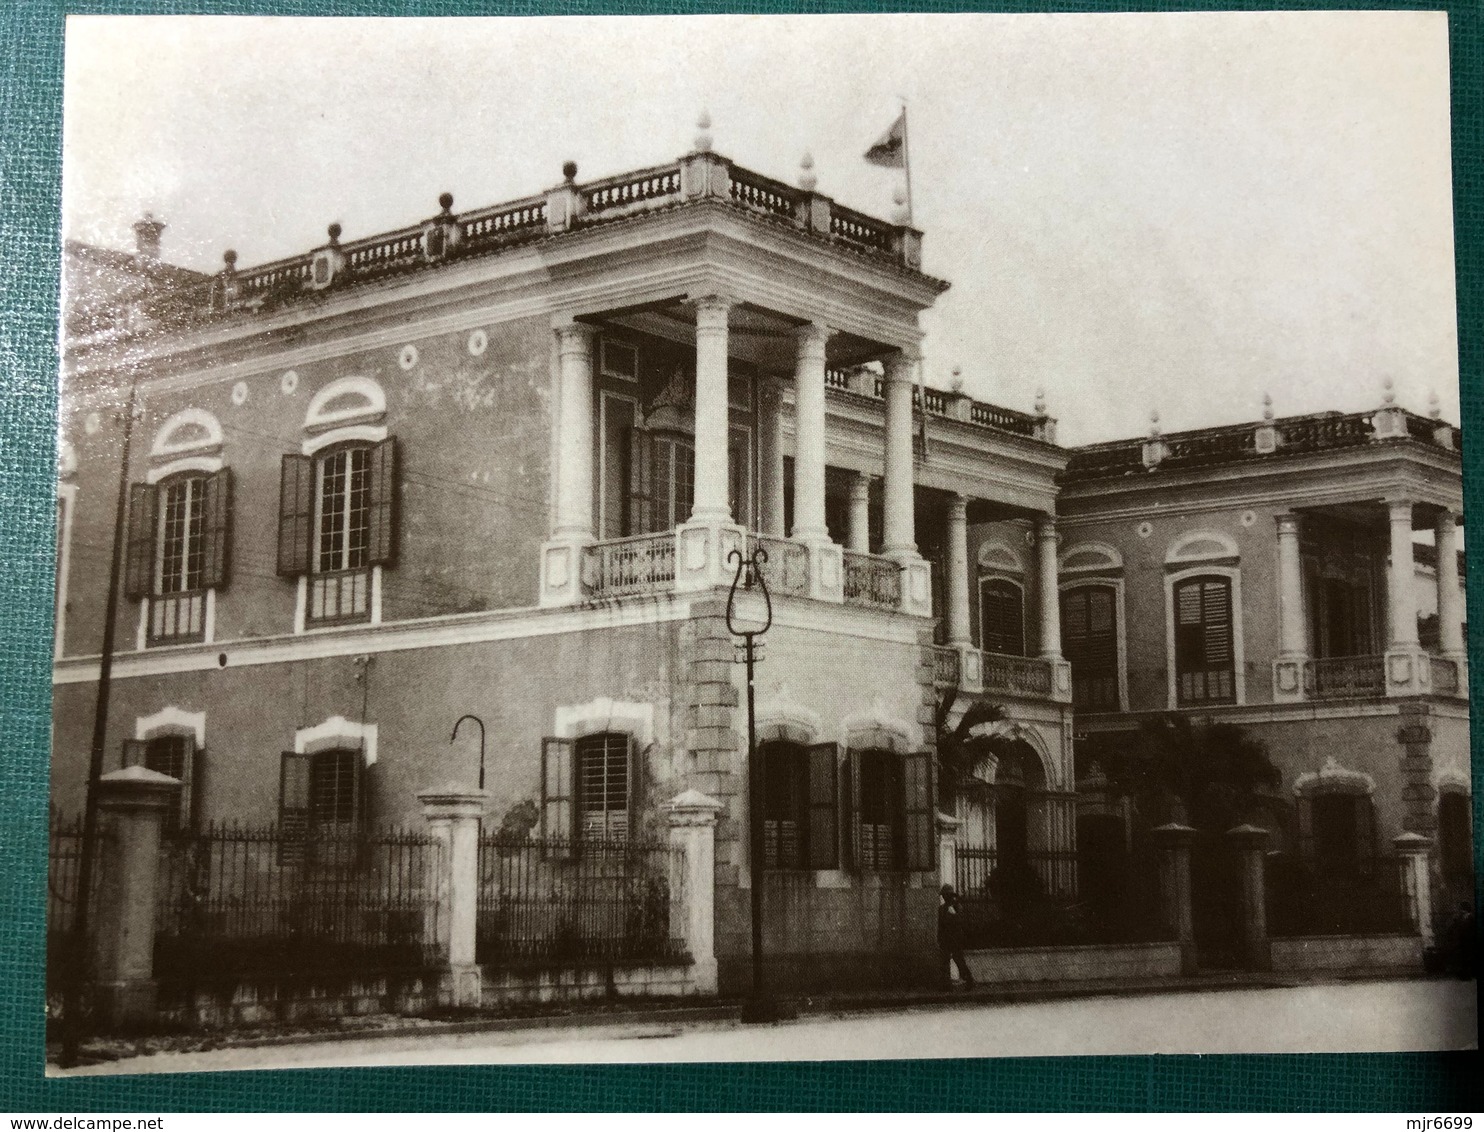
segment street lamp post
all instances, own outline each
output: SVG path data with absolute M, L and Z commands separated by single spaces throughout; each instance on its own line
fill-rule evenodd
M 742 637 L 747 687 L 749 846 L 751 881 L 750 895 L 752 990 L 740 1014 L 743 1022 L 774 1022 L 781 1016 L 778 1005 L 767 991 L 763 965 L 762 912 L 762 867 L 764 855 L 762 810 L 763 802 L 763 775 L 758 761 L 755 721 L 755 665 L 757 658 L 756 638 L 765 635 L 772 623 L 771 600 L 761 568 L 767 561 L 766 550 L 755 545 L 750 555 L 745 556 L 740 549 L 732 549 L 727 560 L 736 563 L 736 572 L 729 591 L 726 612 L 727 627 L 732 636 Z M 762 596 L 763 615 L 760 624 L 739 617 L 738 602 L 739 587 L 750 596 L 755 589 Z

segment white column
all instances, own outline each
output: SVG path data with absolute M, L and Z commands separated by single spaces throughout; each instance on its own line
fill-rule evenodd
M 769 537 L 780 538 L 785 537 L 785 493 L 782 403 L 783 395 L 781 384 L 776 378 L 767 378 L 760 384 L 759 395 L 760 423 L 759 432 L 760 514 L 761 532 Z
M 887 362 L 884 385 L 886 409 L 884 508 L 884 554 L 894 557 L 916 558 L 913 479 L 912 402 L 912 368 L 916 358 L 899 353 Z
M 856 472 L 851 475 L 849 502 L 849 526 L 847 538 L 847 548 L 853 552 L 868 553 L 870 548 L 869 523 L 869 479 L 864 473 Z
M 1417 617 L 1415 598 L 1415 570 L 1412 535 L 1412 503 L 1408 500 L 1388 500 L 1390 531 L 1390 562 L 1388 576 L 1390 647 L 1391 651 L 1415 651 L 1418 645 Z
M 1059 537 L 1053 516 L 1039 516 L 1036 527 L 1039 572 L 1040 636 L 1040 655 L 1047 660 L 1061 661 L 1058 571 L 1058 555 Z
M 1276 515 L 1277 534 L 1280 632 L 1280 650 L 1283 657 L 1290 660 L 1304 659 L 1307 653 L 1307 629 L 1303 605 L 1300 545 L 1300 521 L 1297 515 L 1288 513 Z
M 695 441 L 694 505 L 690 519 L 692 523 L 732 521 L 729 501 L 728 366 L 728 318 L 731 302 L 719 296 L 707 296 L 696 301 L 696 384 L 694 404 Z
M 947 514 L 946 601 L 948 644 L 965 647 L 972 645 L 969 604 L 969 578 L 966 500 L 963 496 L 954 494 L 949 500 Z
M 796 331 L 794 502 L 794 522 L 792 537 L 802 541 L 824 541 L 829 539 L 825 519 L 825 346 L 830 333 L 828 327 L 810 322 Z
M 594 327 L 568 319 L 556 325 L 559 361 L 557 409 L 556 496 L 552 534 L 556 539 L 589 540 L 593 537 L 593 404 L 592 380 Z
M 1458 535 L 1455 516 L 1449 509 L 1438 513 L 1435 525 L 1437 557 L 1436 582 L 1440 640 L 1440 652 L 1452 659 L 1460 659 L 1465 652 L 1462 634 L 1462 616 L 1463 606 L 1457 566 Z

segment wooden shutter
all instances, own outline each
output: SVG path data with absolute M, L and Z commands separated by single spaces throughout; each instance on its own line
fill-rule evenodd
M 569 847 L 576 836 L 575 807 L 575 777 L 576 773 L 575 744 L 571 739 L 548 737 L 542 740 L 541 835 L 543 840 L 561 838 Z
M 627 535 L 634 535 L 651 532 L 651 509 L 650 504 L 651 460 L 649 436 L 639 428 L 633 428 L 629 434 L 630 444 L 627 471 Z
M 1232 619 L 1230 584 L 1226 578 L 1214 578 L 1204 580 L 1201 587 L 1201 615 L 1204 631 L 1204 648 L 1206 664 L 1211 667 L 1229 666 L 1233 660 Z
M 121 767 L 126 768 L 138 766 L 144 768 L 147 764 L 147 741 L 141 740 L 123 740 L 121 750 Z
M 155 485 L 142 483 L 130 484 L 125 564 L 125 594 L 129 600 L 139 600 L 151 595 L 154 587 L 154 565 L 158 523 L 157 518 L 158 493 Z
M 812 745 L 808 750 L 808 777 L 807 856 L 808 866 L 813 869 L 835 869 L 839 867 L 839 832 L 838 828 L 839 786 L 838 750 L 835 743 Z
M 904 755 L 901 764 L 901 773 L 903 813 L 903 865 L 909 871 L 933 871 L 936 867 L 935 811 L 932 784 L 932 755 L 926 751 Z
M 314 545 L 315 463 L 312 457 L 286 453 L 282 458 L 277 571 L 280 576 L 296 577 L 310 572 Z
M 633 842 L 642 839 L 645 781 L 643 755 L 634 736 L 630 733 L 627 737 L 628 789 L 627 807 L 628 813 L 628 839 Z
M 862 860 L 861 795 L 863 760 L 863 752 L 851 748 L 848 752 L 845 766 L 847 778 L 844 788 L 846 796 L 849 800 L 848 813 L 848 843 L 850 851 L 849 867 L 860 869 Z
M 279 813 L 279 857 L 281 865 L 296 865 L 302 862 L 310 824 L 310 775 L 313 756 L 285 750 L 281 755 Z
M 197 752 L 195 735 L 188 733 L 178 736 L 182 743 L 181 762 L 179 778 L 181 785 L 178 798 L 177 819 L 177 828 L 182 830 L 191 828 L 195 767 Z
M 371 448 L 369 454 L 369 493 L 368 538 L 369 562 L 374 565 L 394 566 L 397 554 L 397 499 L 399 492 L 399 464 L 396 437 L 389 437 Z
M 981 587 L 981 616 L 982 644 L 985 651 L 1011 655 L 1025 655 L 1024 635 L 1023 595 L 1019 586 L 1005 579 L 988 579 Z
M 203 480 L 203 512 L 204 518 L 202 584 L 203 588 L 223 588 L 229 583 L 229 569 L 232 502 L 232 474 L 230 468 L 223 468 Z

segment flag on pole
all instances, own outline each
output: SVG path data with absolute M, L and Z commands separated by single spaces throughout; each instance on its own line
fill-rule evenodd
M 869 163 L 888 168 L 906 168 L 906 112 L 904 108 L 889 129 L 864 153 L 865 160 Z

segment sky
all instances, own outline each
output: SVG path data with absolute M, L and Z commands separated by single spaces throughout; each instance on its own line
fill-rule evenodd
M 709 110 L 716 151 L 773 178 L 795 181 L 803 154 L 812 155 L 820 191 L 869 214 L 890 217 L 902 173 L 867 165 L 861 157 L 907 102 L 914 221 L 924 232 L 924 270 L 953 284 L 923 320 L 926 378 L 999 404 L 1028 411 L 1042 388 L 1064 444 L 1145 434 L 1155 408 L 1166 431 L 1258 419 L 1267 392 L 1278 414 L 1375 408 L 1390 377 L 1402 405 L 1424 413 L 1434 392 L 1448 420 L 1459 419 L 1446 15 L 1431 12 L 1179 14 L 624 17 L 368 20 L 217 17 L 68 17 L 64 103 L 64 226 L 67 237 L 128 250 L 134 221 L 147 209 L 165 221 L 164 259 L 215 272 L 229 246 L 243 267 L 316 247 L 333 220 L 351 240 L 433 216 L 439 192 L 453 192 L 456 212 L 518 198 L 557 184 L 569 158 L 583 181 L 673 160 L 693 147 L 698 113 Z

